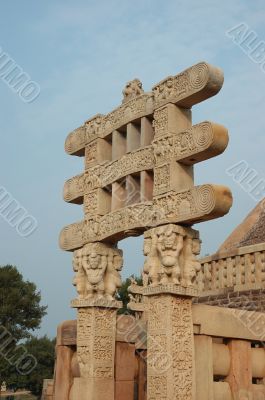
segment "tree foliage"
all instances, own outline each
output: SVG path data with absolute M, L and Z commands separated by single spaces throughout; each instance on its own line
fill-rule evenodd
M 40 395 L 42 391 L 43 379 L 52 379 L 53 377 L 55 357 L 55 347 L 56 341 L 55 339 L 51 340 L 46 336 L 39 338 L 33 338 L 28 340 L 25 346 L 30 354 L 32 354 L 36 358 L 37 362 L 36 368 L 28 375 L 26 376 L 25 383 L 25 387 L 29 390 L 35 395 Z
M 40 305 L 41 297 L 40 293 L 37 289 L 35 284 L 29 281 L 24 281 L 22 276 L 17 269 L 17 268 L 11 265 L 8 265 L 0 267 L 0 325 L 5 327 L 18 340 L 30 337 L 30 332 L 38 328 L 39 328 L 42 318 L 46 313 L 46 307 Z
M 16 367 L 9 366 L 7 370 L 5 375 L 1 376 L 2 381 L 5 380 L 9 388 L 15 390 L 21 389 L 25 389 L 31 391 L 35 395 L 39 397 L 42 393 L 43 379 L 52 379 L 53 377 L 55 357 L 55 339 L 51 340 L 46 336 L 44 336 L 39 338 L 35 337 L 30 338 L 24 343 L 24 347 L 27 351 L 30 356 L 35 358 L 36 362 L 35 366 L 29 373 L 24 375 L 19 373 Z
M 122 282 L 122 286 L 121 287 L 118 291 L 118 297 L 121 302 L 122 300 L 123 306 L 118 312 L 120 314 L 128 313 L 132 314 L 134 313 L 130 310 L 129 310 L 127 306 L 129 302 L 130 301 L 128 292 L 128 288 L 131 284 L 131 278 L 135 279 L 138 285 L 142 285 L 142 278 L 132 275 L 130 278 L 128 278 Z
M 33 394 L 40 395 L 42 387 L 42 382 L 44 378 L 49 378 L 53 377 L 54 355 L 55 341 L 46 337 L 38 338 L 32 336 L 32 332 L 39 328 L 42 318 L 46 313 L 47 307 L 40 304 L 41 300 L 41 295 L 33 282 L 25 281 L 22 275 L 15 266 L 10 265 L 0 266 L 0 382 L 6 381 L 8 387 L 13 389 L 24 388 L 32 391 Z M 31 360 L 32 367 L 26 363 Z

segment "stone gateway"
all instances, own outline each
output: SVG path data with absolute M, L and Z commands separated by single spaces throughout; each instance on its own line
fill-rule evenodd
M 209 284 L 210 271 L 198 259 L 201 243 L 198 231 L 192 228 L 193 224 L 221 217 L 228 213 L 232 203 L 232 196 L 228 187 L 207 183 L 197 186 L 194 181 L 194 164 L 222 154 L 228 145 L 228 132 L 224 126 L 206 120 L 192 126 L 191 107 L 217 94 L 223 85 L 223 72 L 218 68 L 202 62 L 174 76 L 170 76 L 155 85 L 150 92 L 145 92 L 139 78 L 125 84 L 121 105 L 106 115 L 97 114 L 67 136 L 65 147 L 67 154 L 84 158 L 84 171 L 68 180 L 64 187 L 64 200 L 70 203 L 83 204 L 84 218 L 67 226 L 60 233 L 61 249 L 73 252 L 74 285 L 78 294 L 71 304 L 77 311 L 77 321 L 67 321 L 60 325 L 57 338 L 57 355 L 55 379 L 52 400 L 167 400 L 260 399 L 265 385 L 251 385 L 252 374 L 260 371 L 260 352 L 255 352 L 252 372 L 249 368 L 253 341 L 258 344 L 256 335 L 249 332 L 231 310 L 219 312 L 216 307 L 192 304 Z M 123 306 L 116 294 L 121 285 L 121 272 L 123 265 L 123 255 L 117 243 L 126 237 L 143 235 L 145 260 L 142 270 L 142 286 L 133 280 L 129 289 L 129 308 L 135 316 L 119 316 L 117 312 Z M 246 360 L 248 371 L 239 370 Z M 241 328 L 241 335 L 236 335 Z

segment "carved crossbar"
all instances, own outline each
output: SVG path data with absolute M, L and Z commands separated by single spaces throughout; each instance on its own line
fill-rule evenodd
M 206 121 L 192 126 L 190 107 L 218 93 L 223 83 L 223 75 L 221 70 L 206 63 L 202 62 L 175 76 L 170 76 L 153 87 L 152 92 L 144 93 L 142 89 L 136 95 L 125 89 L 125 97 L 122 105 L 106 115 L 99 114 L 87 121 L 84 125 L 68 135 L 65 145 L 66 153 L 85 157 L 85 172 L 66 181 L 64 188 L 64 200 L 71 203 L 84 204 L 84 220 L 65 227 L 60 234 L 60 245 L 62 249 L 72 251 L 81 247 L 87 243 L 99 241 L 114 243 L 128 236 L 139 235 L 149 228 L 170 223 L 189 225 L 222 216 L 228 212 L 231 206 L 232 198 L 230 190 L 226 187 L 208 184 L 194 187 L 193 165 L 197 163 L 218 155 L 224 151 L 228 143 L 228 134 L 226 128 L 221 125 Z

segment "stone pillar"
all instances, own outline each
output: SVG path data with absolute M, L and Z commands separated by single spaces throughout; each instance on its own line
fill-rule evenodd
M 77 346 L 77 355 L 80 371 L 80 379 L 75 377 L 71 395 L 73 400 L 114 400 L 114 368 L 115 348 L 116 326 L 116 313 L 121 304 L 114 304 L 111 305 L 106 303 L 104 307 L 103 302 L 101 306 L 91 305 L 86 307 L 78 308 Z
M 143 292 L 148 317 L 147 342 L 148 355 L 147 360 L 147 400 L 195 400 L 194 345 L 192 315 L 192 297 L 197 295 L 195 284 L 197 274 L 200 268 L 200 263 L 196 260 L 200 247 L 198 232 L 192 229 L 171 224 L 152 229 L 145 233 L 145 253 L 147 257 L 144 266 L 144 279 L 145 285 Z
M 70 391 L 73 381 L 73 377 L 71 365 L 72 365 L 72 360 L 75 353 L 76 339 L 76 320 L 71 320 L 69 321 L 65 321 L 60 324 L 57 329 L 56 354 L 55 375 L 54 396 L 54 400 L 69 400 L 69 395 Z
M 74 351 L 70 346 L 60 346 L 56 345 L 56 367 L 55 371 L 56 377 L 54 395 L 54 400 L 68 400 L 71 386 L 73 381 L 71 374 L 71 363 Z
M 70 400 L 114 400 L 115 381 L 114 376 L 115 347 L 116 331 L 116 319 L 117 311 L 123 304 L 115 300 L 116 289 L 121 285 L 121 280 L 119 272 L 122 266 L 122 252 L 115 247 L 98 242 L 88 244 L 74 253 L 74 269 L 76 273 L 74 284 L 77 288 L 79 298 L 72 301 L 72 306 L 78 308 L 77 323 L 77 355 L 80 371 L 80 378 L 74 378 L 74 382 L 71 390 Z
M 251 343 L 246 341 L 240 340 L 231 340 L 228 346 L 230 351 L 231 364 L 229 374 L 225 380 L 229 383 L 232 394 L 233 399 L 238 400 L 251 399 L 253 398 L 252 377 L 252 364 Z
M 195 341 L 195 353 L 196 375 L 196 400 L 213 400 L 214 396 L 214 383 L 213 378 L 214 374 L 213 365 L 213 348 L 212 337 L 204 335 L 197 335 L 194 337 Z
M 191 299 L 173 294 L 167 292 L 167 287 L 161 287 L 162 291 L 160 295 L 150 295 L 148 303 L 148 324 L 147 347 L 148 351 L 147 360 L 147 400 L 156 400 L 160 399 L 167 400 L 189 400 L 194 399 L 194 354 L 193 331 L 191 312 Z

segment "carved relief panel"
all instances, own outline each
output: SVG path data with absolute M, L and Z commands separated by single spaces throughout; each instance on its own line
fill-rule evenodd
M 120 272 L 123 266 L 122 251 L 102 243 L 90 243 L 79 249 L 74 252 L 73 263 L 73 268 L 75 273 L 75 277 L 73 283 L 77 291 L 79 300 L 87 300 L 91 299 L 96 300 L 102 299 L 111 301 L 115 299 L 116 292 L 119 287 L 121 287 L 121 279 Z
M 195 286 L 197 276 L 201 268 L 200 262 L 196 259 L 200 252 L 200 240 L 197 231 L 179 226 L 175 225 L 169 224 L 145 232 L 144 239 L 144 254 L 146 257 L 143 270 L 143 280 L 146 286 L 150 286 L 155 287 L 159 285 L 164 285 L 171 284 L 180 285 L 185 288 Z

